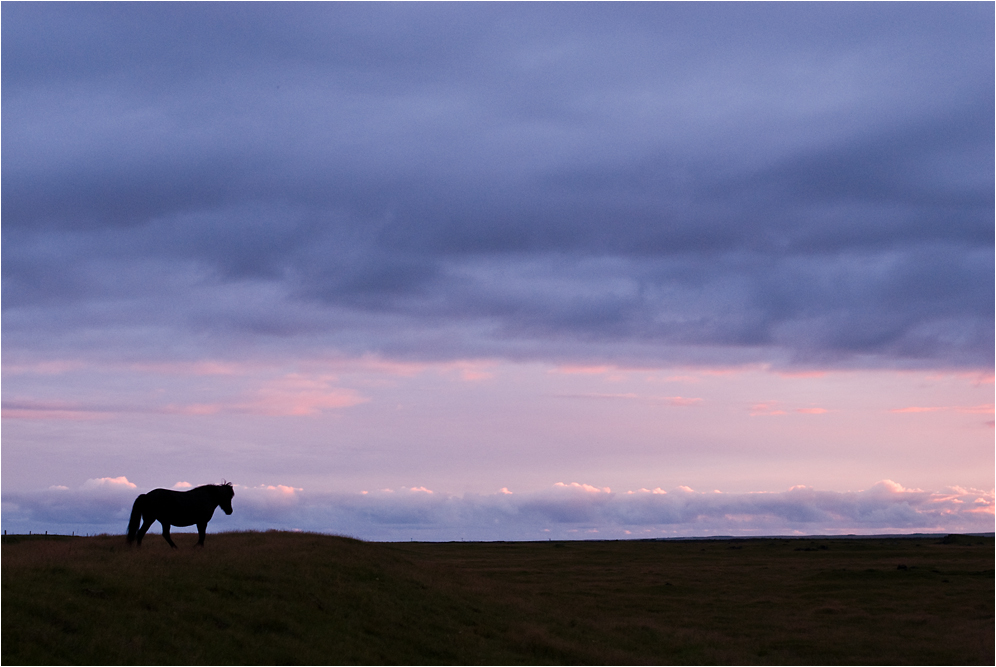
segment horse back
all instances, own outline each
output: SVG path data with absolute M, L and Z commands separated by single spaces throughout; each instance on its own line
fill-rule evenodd
M 200 487 L 184 492 L 165 489 L 156 489 L 145 494 L 145 512 L 154 516 L 154 520 L 164 520 L 175 526 L 188 526 L 210 520 L 218 504 L 205 487 Z

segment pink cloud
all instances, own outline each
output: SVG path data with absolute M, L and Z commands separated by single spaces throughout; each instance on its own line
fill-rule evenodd
M 166 413 L 195 416 L 208 415 L 216 414 L 224 410 L 225 406 L 221 404 L 205 404 L 175 405 L 171 404 L 162 410 Z
M 652 403 L 662 403 L 678 407 L 688 407 L 696 405 L 702 402 L 701 398 L 674 396 L 646 396 L 631 392 L 623 393 L 611 393 L 589 392 L 588 393 L 568 394 L 556 394 L 556 396 L 563 398 L 613 399 L 631 400 L 642 401 Z
M 236 496 L 233 504 L 236 508 L 236 512 L 243 511 L 248 507 L 255 513 L 280 513 L 296 507 L 302 500 L 303 488 L 280 484 L 262 484 L 254 486 L 246 486 L 235 483 Z
M 785 378 L 814 379 L 824 378 L 827 374 L 827 371 L 817 370 L 803 370 L 797 371 L 784 370 L 778 371 L 778 375 Z
M 795 412 L 806 414 L 824 414 L 830 412 L 830 410 L 822 408 L 800 408 L 795 410 Z
M 878 482 L 868 489 L 869 492 L 883 492 L 895 494 L 912 493 L 922 493 L 921 489 L 909 489 L 905 488 L 900 484 L 889 479 L 885 479 Z
M 558 396 L 568 398 L 583 398 L 606 399 L 638 399 L 642 397 L 634 393 L 602 393 L 590 392 L 592 393 L 568 394 L 558 394 Z
M 92 479 L 88 479 L 81 487 L 85 490 L 110 489 L 116 490 L 123 489 L 135 489 L 136 485 L 128 480 L 125 476 L 112 478 L 108 477 Z
M 478 381 L 494 378 L 494 373 L 490 371 L 499 364 L 492 361 L 456 361 L 443 364 L 437 366 L 439 372 L 447 374 L 456 372 L 462 381 Z
M 702 398 L 691 398 L 679 396 L 674 396 L 670 397 L 661 397 L 659 400 L 674 406 L 683 407 L 690 407 L 702 402 Z
M 25 400 L 4 401 L 0 417 L 7 419 L 51 420 L 87 421 L 110 418 L 114 411 L 102 407 L 88 406 L 76 402 L 54 401 L 39 401 L 29 399 Z
M 350 407 L 364 403 L 370 400 L 351 389 L 330 389 L 295 392 L 260 392 L 264 395 L 256 401 L 233 405 L 231 411 L 270 416 L 314 416 L 326 410 Z
M 749 416 L 778 416 L 787 414 L 785 411 L 778 408 L 778 402 L 769 402 L 765 403 L 757 403 L 751 406 Z
M 928 375 L 926 379 L 936 381 L 941 381 L 946 380 L 951 377 L 958 378 L 969 381 L 972 385 L 977 386 L 988 384 L 994 384 L 996 381 L 996 375 L 992 371 L 986 372 L 976 372 L 948 372 Z
M 607 366 L 605 365 L 595 366 L 565 365 L 554 368 L 547 372 L 552 373 L 574 375 L 593 375 L 604 374 L 616 370 L 614 366 Z
M 50 410 L 46 411 L 18 409 L 5 409 L 0 412 L 0 416 L 4 419 L 45 420 L 88 421 L 102 419 L 111 416 L 104 413 L 65 411 Z
M 607 494 L 611 493 L 611 489 L 608 487 L 604 487 L 600 488 L 586 484 L 574 482 L 567 484 L 561 482 L 557 482 L 553 486 L 563 488 L 569 488 L 581 490 L 587 493 L 603 493 Z
M 415 377 L 429 368 L 430 364 L 424 363 L 393 361 L 370 355 L 366 355 L 357 359 L 339 359 L 326 362 L 332 367 L 347 371 L 355 371 L 381 373 L 403 377 Z
M 493 377 L 493 370 L 499 363 L 491 360 L 461 360 L 439 363 L 418 363 L 391 361 L 370 355 L 356 359 L 336 359 L 320 362 L 326 367 L 346 373 L 383 374 L 411 378 L 430 370 L 444 375 L 455 374 L 465 381 L 476 381 Z
M 220 412 L 276 416 L 315 416 L 323 411 L 354 406 L 371 400 L 352 389 L 331 386 L 336 377 L 328 375 L 313 377 L 292 372 L 280 378 L 264 382 L 263 386 L 255 391 L 251 400 L 238 400 L 208 404 L 199 404 L 172 408 L 185 414 L 199 414 L 208 415 Z
M 658 376 L 662 369 L 649 367 L 622 367 L 614 365 L 561 365 L 548 370 L 547 374 L 574 375 L 594 375 L 601 376 L 606 381 L 618 383 L 630 380 L 634 374 L 643 374 L 645 382 L 659 383 L 664 382 L 699 382 L 700 378 L 690 375 L 672 375 L 664 377 Z
M 2 369 L 3 375 L 19 375 L 26 374 L 49 375 L 57 375 L 85 368 L 88 364 L 81 361 L 71 360 L 53 360 L 43 362 L 24 364 L 4 364 Z
M 255 401 L 236 406 L 247 412 L 270 415 L 314 415 L 324 410 L 351 407 L 371 400 L 353 390 L 330 386 L 336 380 L 335 376 L 324 376 L 312 377 L 296 373 L 291 373 L 281 378 L 269 382 L 256 392 L 258 397 Z
M 227 362 L 208 360 L 194 362 L 144 363 L 128 365 L 130 369 L 138 372 L 174 375 L 209 376 L 222 375 L 231 375 L 244 374 L 251 369 L 245 365 Z
M 280 484 L 276 485 L 268 485 L 263 488 L 268 491 L 275 491 L 281 494 L 291 496 L 295 494 L 296 492 L 305 490 L 303 488 L 288 486 Z
M 994 404 L 982 404 L 973 406 L 932 406 L 928 407 L 918 406 L 914 406 L 890 410 L 891 413 L 920 413 L 950 411 L 969 414 L 994 414 Z
M 970 406 L 966 406 L 954 407 L 955 411 L 962 413 L 975 414 L 994 414 L 994 404 L 982 404 L 984 405 Z
M 404 377 L 414 377 L 433 367 L 444 370 L 456 366 L 480 365 L 492 363 L 471 361 L 440 364 L 392 361 L 369 354 L 358 358 L 334 358 L 321 357 L 304 360 L 295 359 L 290 361 L 275 359 L 265 362 L 236 363 L 209 359 L 193 362 L 180 362 L 131 364 L 126 367 L 131 370 L 165 374 L 203 376 L 232 375 L 250 375 L 262 372 L 269 373 L 289 367 L 306 368 L 313 373 L 317 369 L 345 373 L 382 374 Z
M 725 376 L 746 374 L 762 370 L 767 370 L 768 366 L 763 364 L 749 364 L 737 366 L 715 366 L 701 369 L 699 372 L 703 375 L 712 376 Z
M 253 398 L 184 405 L 171 405 L 166 408 L 168 413 L 191 415 L 212 415 L 220 413 L 231 413 L 273 416 L 315 416 L 326 410 L 332 410 L 351 407 L 371 400 L 352 389 L 333 386 L 336 376 L 330 375 L 311 376 L 298 373 L 290 373 L 278 378 L 265 381 L 261 386 L 250 394 Z
M 186 404 L 171 403 L 164 406 L 135 404 L 96 405 L 77 402 L 19 399 L 4 401 L 1 414 L 4 419 L 69 420 L 83 421 L 112 418 L 121 414 L 162 414 L 196 416 L 207 416 L 219 414 L 251 414 L 273 416 L 314 416 L 324 411 L 351 407 L 371 400 L 353 389 L 333 386 L 337 378 L 332 375 L 311 376 L 297 373 L 290 373 L 278 378 L 265 380 L 254 390 L 245 392 L 238 398 Z

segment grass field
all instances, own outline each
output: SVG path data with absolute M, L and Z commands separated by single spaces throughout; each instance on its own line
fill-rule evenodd
M 306 664 L 310 663 L 611 664 L 723 663 L 748 664 L 992 664 L 994 660 L 994 539 L 977 537 L 884 539 L 747 540 L 488 543 L 367 543 L 340 537 L 297 533 L 210 533 L 205 549 L 193 548 L 196 536 L 179 534 L 175 552 L 157 535 L 150 535 L 141 549 L 128 548 L 123 537 L 5 537 L 2 548 L 2 664 Z

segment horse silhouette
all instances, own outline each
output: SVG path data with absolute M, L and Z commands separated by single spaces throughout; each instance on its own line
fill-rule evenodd
M 127 540 L 129 544 L 136 540 L 139 547 L 144 536 L 154 522 L 159 521 L 162 526 L 162 535 L 172 548 L 177 548 L 170 535 L 170 526 L 184 527 L 197 524 L 199 537 L 197 545 L 204 547 L 206 528 L 216 508 L 220 506 L 227 516 L 233 513 L 231 503 L 235 493 L 231 483 L 225 483 L 221 485 L 205 485 L 183 492 L 164 489 L 157 489 L 138 496 L 133 506 L 128 529 Z

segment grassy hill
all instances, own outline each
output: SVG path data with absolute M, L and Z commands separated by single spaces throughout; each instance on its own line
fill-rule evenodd
M 992 538 L 687 541 L 672 542 L 372 543 L 312 533 L 210 533 L 205 549 L 194 549 L 195 535 L 179 535 L 177 552 L 151 534 L 141 549 L 129 548 L 121 536 L 78 538 L 5 536 L 2 548 L 2 663 L 7 664 L 274 664 L 319 663 L 604 664 L 675 663 L 992 664 L 994 659 L 994 542 Z

